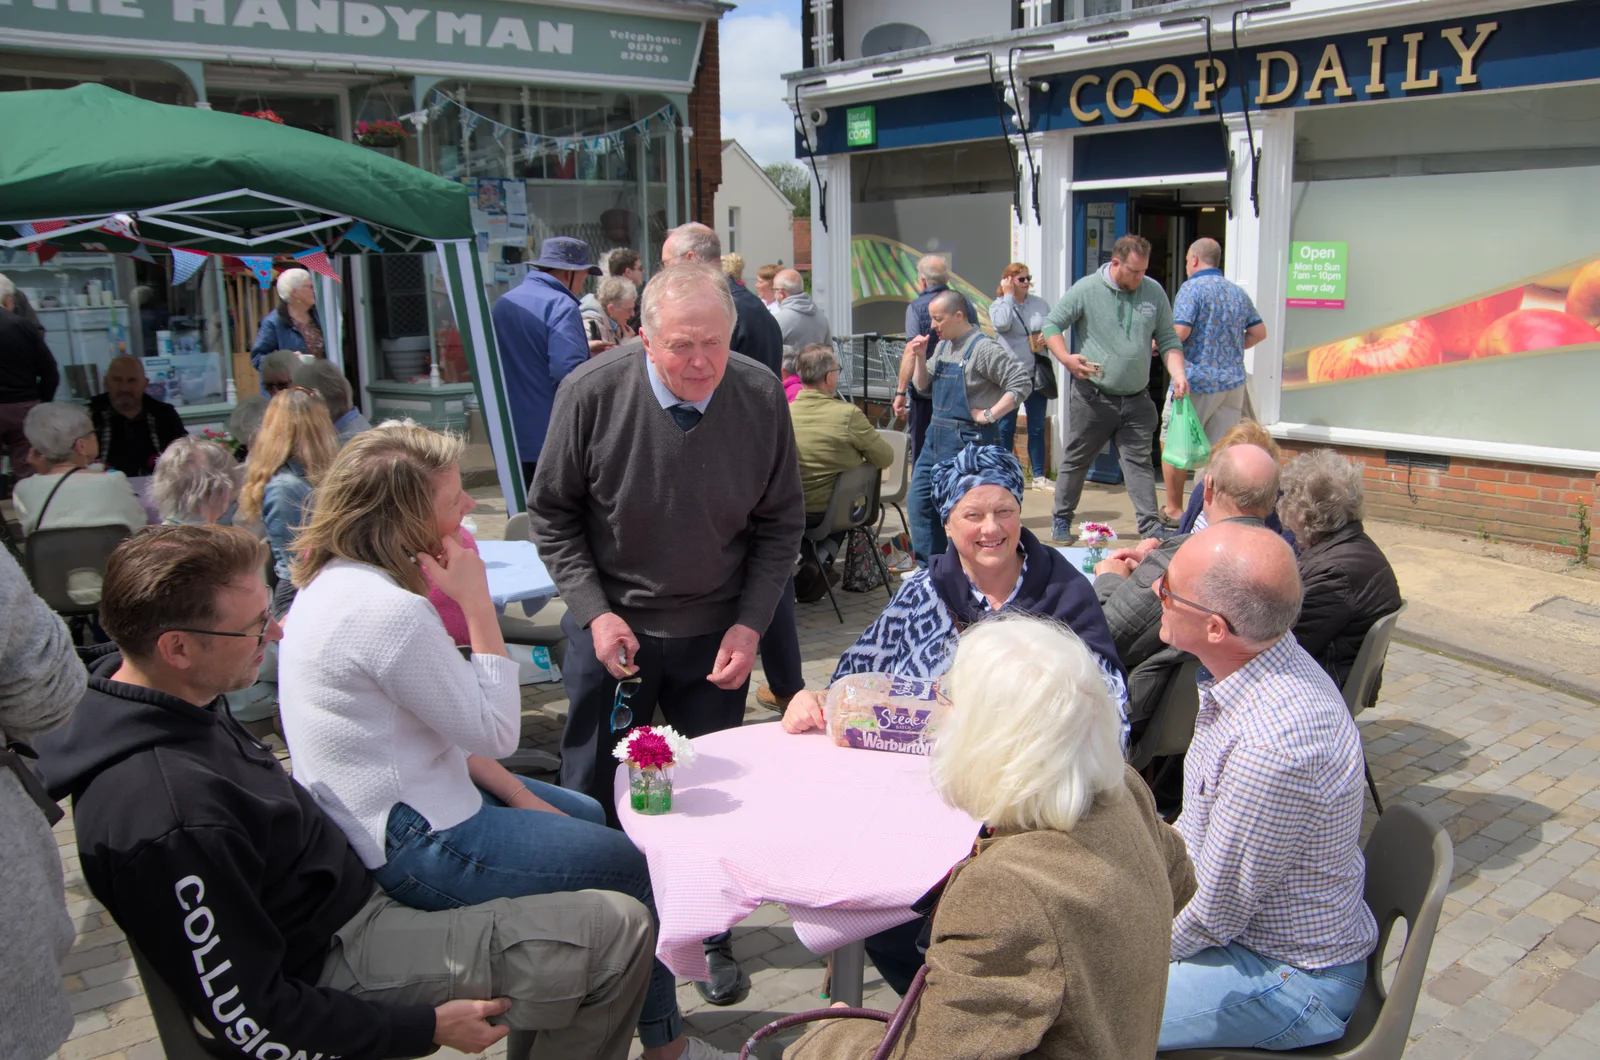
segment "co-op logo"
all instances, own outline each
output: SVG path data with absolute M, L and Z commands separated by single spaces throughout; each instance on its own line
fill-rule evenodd
M 1178 111 L 1186 101 L 1189 85 L 1184 71 L 1175 64 L 1167 63 L 1154 68 L 1144 81 L 1137 72 L 1129 69 L 1118 70 L 1104 81 L 1103 108 L 1119 119 L 1131 118 L 1143 107 L 1162 115 Z M 1212 96 L 1225 82 L 1225 69 L 1221 61 L 1201 59 L 1195 62 L 1196 78 L 1195 108 L 1202 111 L 1210 108 Z M 1088 124 L 1102 119 L 1105 113 L 1100 106 L 1084 107 L 1084 91 L 1102 84 L 1101 75 L 1089 74 L 1076 78 L 1069 93 L 1069 108 L 1079 123 Z M 1129 90 L 1125 103 L 1119 100 L 1119 92 L 1125 85 Z M 1170 93 L 1170 98 L 1162 99 L 1163 93 Z

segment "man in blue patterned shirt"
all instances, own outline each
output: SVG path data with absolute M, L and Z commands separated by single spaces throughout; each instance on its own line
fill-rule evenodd
M 1243 417 L 1245 402 L 1244 351 L 1263 341 L 1268 331 L 1249 295 L 1221 272 L 1222 250 L 1216 239 L 1202 238 L 1191 244 L 1185 263 L 1188 280 L 1179 290 L 1173 308 L 1174 330 L 1182 344 L 1191 402 L 1213 445 Z M 1183 514 L 1186 472 L 1163 462 L 1167 519 L 1180 520 Z M 1163 443 L 1173 397 L 1169 390 L 1162 426 Z
M 1196 873 L 1197 892 L 1174 920 L 1161 1050 L 1212 1048 L 1290 1049 L 1339 1039 L 1361 994 L 1377 935 L 1376 920 L 1363 901 L 1365 864 L 1359 842 L 1364 803 L 1364 760 L 1360 736 L 1337 687 L 1290 633 L 1303 593 L 1294 554 L 1283 538 L 1263 528 L 1225 522 L 1189 538 L 1153 587 L 1162 604 L 1160 639 L 1200 658 L 1200 707 L 1184 770 L 1184 806 L 1175 826 L 1183 837 Z

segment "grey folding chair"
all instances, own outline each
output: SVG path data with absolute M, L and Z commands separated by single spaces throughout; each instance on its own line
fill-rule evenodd
M 127 527 L 121 524 L 110 526 L 36 530 L 25 538 L 23 550 L 23 568 L 36 593 L 55 611 L 64 617 L 83 643 L 88 643 L 86 632 L 99 609 L 99 591 L 88 592 L 82 585 L 85 575 L 103 576 L 109 556 L 131 533 Z
M 906 432 L 879 428 L 878 433 L 892 447 L 894 458 L 888 467 L 884 470 L 880 487 L 880 512 L 878 532 L 881 536 L 887 508 L 893 507 L 901 517 L 902 528 L 909 532 L 909 523 L 902 506 L 908 493 L 911 465 L 909 436 Z
M 1365 847 L 1366 876 L 1364 898 L 1379 924 L 1378 943 L 1368 960 L 1365 986 L 1343 1036 L 1337 1041 L 1286 1053 L 1251 1049 L 1199 1049 L 1159 1053 L 1160 1060 L 1260 1060 L 1287 1055 L 1335 1057 L 1344 1060 L 1400 1060 L 1405 1050 L 1432 943 L 1453 872 L 1453 845 L 1447 832 L 1415 805 L 1399 802 L 1380 818 Z M 1404 919 L 1406 935 L 1392 984 L 1383 986 L 1384 954 L 1397 921 Z
M 194 1022 L 171 987 L 156 973 L 140 950 L 130 939 L 129 944 L 136 969 L 148 1001 L 166 1060 L 209 1060 L 223 1053 L 220 1042 L 214 1051 L 207 1048 Z
M 1366 633 L 1351 670 L 1342 688 L 1342 694 L 1352 717 L 1374 705 L 1377 697 L 1387 653 L 1399 614 L 1405 609 L 1403 603 L 1400 609 L 1377 620 Z M 1365 769 L 1366 781 L 1377 812 L 1381 815 L 1385 811 L 1369 765 Z
M 1129 762 L 1136 770 L 1143 770 L 1157 757 L 1172 758 L 1187 751 L 1192 740 L 1199 707 L 1197 675 L 1201 663 L 1192 656 L 1188 656 L 1174 668 L 1161 698 L 1151 715 L 1142 736 L 1130 751 Z M 1169 762 L 1163 766 L 1162 773 L 1166 771 Z
M 826 511 L 819 525 L 804 530 L 802 545 L 812 561 L 821 566 L 817 545 L 828 537 L 838 534 L 845 534 L 847 552 L 850 537 L 856 534 L 867 535 L 887 593 L 892 597 L 887 568 L 877 547 L 876 536 L 870 528 L 877 523 L 879 515 L 879 491 L 882 473 L 872 464 L 864 462 L 856 468 L 840 474 L 835 481 Z M 829 597 L 841 624 L 844 620 L 831 583 L 825 580 Z

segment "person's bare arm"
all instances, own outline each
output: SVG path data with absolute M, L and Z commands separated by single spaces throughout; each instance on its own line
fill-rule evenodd
M 1188 325 L 1174 323 L 1173 329 L 1180 342 L 1187 342 L 1192 332 L 1192 328 Z
M 1243 341 L 1243 347 L 1247 349 L 1251 348 L 1263 341 L 1267 336 L 1267 329 L 1264 322 L 1259 322 L 1246 329 Z
M 511 773 L 498 761 L 481 755 L 469 755 L 467 761 L 469 775 L 474 785 L 490 794 L 508 807 L 563 814 L 560 810 L 534 795 L 517 776 Z

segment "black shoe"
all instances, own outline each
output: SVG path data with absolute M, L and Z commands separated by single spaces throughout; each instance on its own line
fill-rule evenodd
M 717 1006 L 729 1006 L 737 1003 L 745 997 L 749 988 L 749 982 L 729 949 L 716 949 L 706 951 L 706 958 L 711 974 L 710 982 L 695 981 L 694 985 L 699 994 L 707 1003 Z

